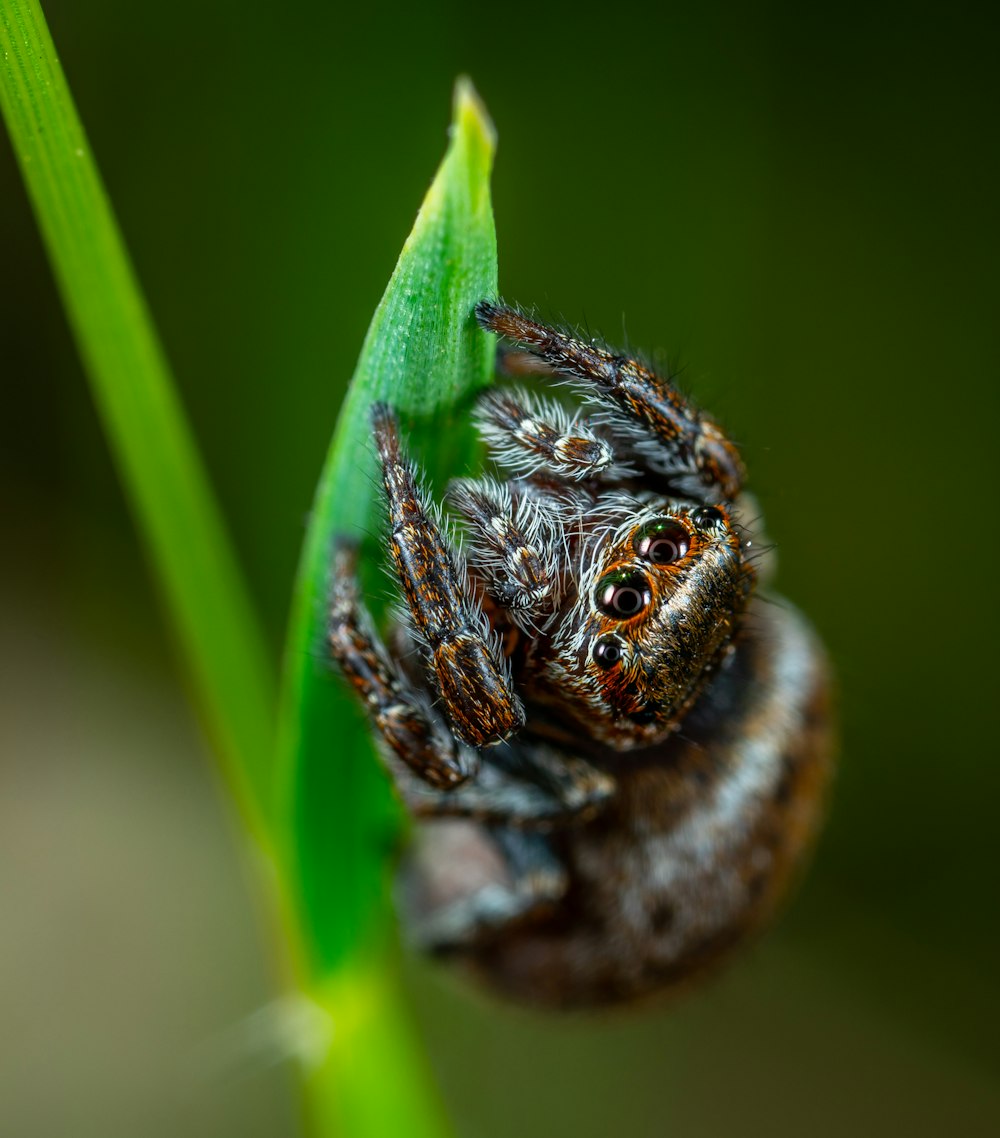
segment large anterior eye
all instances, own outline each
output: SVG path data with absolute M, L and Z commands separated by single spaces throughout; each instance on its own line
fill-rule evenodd
M 649 581 L 643 573 L 637 570 L 623 570 L 607 574 L 599 582 L 595 591 L 595 603 L 600 610 L 609 615 L 624 619 L 634 617 L 643 611 L 652 601 L 652 591 Z
M 645 524 L 634 538 L 633 545 L 637 554 L 645 560 L 658 565 L 665 565 L 681 560 L 688 552 L 691 544 L 689 533 L 681 523 L 668 519 L 661 519 Z

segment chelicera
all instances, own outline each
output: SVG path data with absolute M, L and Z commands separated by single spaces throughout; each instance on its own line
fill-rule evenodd
M 499 370 L 523 384 L 493 388 L 478 403 L 477 424 L 501 473 L 452 481 L 447 499 L 465 527 L 467 554 L 461 554 L 406 452 L 396 415 L 386 404 L 373 407 L 372 420 L 388 514 L 387 548 L 407 611 L 385 647 L 364 606 L 356 577 L 356 546 L 340 541 L 333 567 L 329 641 L 331 654 L 360 697 L 395 785 L 419 824 L 403 869 L 399 898 L 411 936 L 430 951 L 458 957 L 496 987 L 523 1001 L 561 1007 L 614 1003 L 673 987 L 709 968 L 769 917 L 809 844 L 818 818 L 829 761 L 828 685 L 822 650 L 802 617 L 784 602 L 758 593 L 764 569 L 745 519 L 758 514 L 743 492 L 745 472 L 738 450 L 713 420 L 642 363 L 542 324 L 509 305 L 483 300 L 474 312 L 482 328 L 500 338 Z M 581 404 L 574 412 L 535 389 L 549 379 L 571 384 Z

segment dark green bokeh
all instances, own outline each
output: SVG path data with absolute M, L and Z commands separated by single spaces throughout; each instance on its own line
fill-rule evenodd
M 379 8 L 370 14 L 302 0 L 279 6 L 181 0 L 163 10 L 116 0 L 48 2 L 45 12 L 278 653 L 304 519 L 341 395 L 366 328 L 441 151 L 453 76 L 468 71 L 492 111 L 500 136 L 494 187 L 504 295 L 623 339 L 671 353 L 691 390 L 738 434 L 781 559 L 780 588 L 815 620 L 832 650 L 841 687 L 843 755 L 829 826 L 805 888 L 778 931 L 713 989 L 677 1010 L 605 1025 L 526 1018 L 467 998 L 418 967 L 412 980 L 433 1055 L 462 1133 L 695 1135 L 768 1134 L 993 1133 L 1000 1095 L 990 1084 L 998 1000 L 994 807 L 1000 790 L 993 719 L 996 539 L 989 516 L 995 455 L 997 199 L 992 32 L 971 9 L 920 15 L 905 5 L 806 10 L 794 5 L 619 8 L 595 21 L 551 9 L 508 12 L 493 7 Z M 0 468 L 12 508 L 6 534 L 5 607 L 50 614 L 101 653 L 170 685 L 168 647 L 7 145 L 0 149 L 0 335 L 5 375 Z

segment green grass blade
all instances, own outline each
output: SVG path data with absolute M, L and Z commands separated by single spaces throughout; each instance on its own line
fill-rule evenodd
M 257 821 L 273 806 L 274 687 L 257 621 L 177 398 L 167 366 L 113 216 L 37 0 L 0 0 L 0 104 L 115 459 L 166 601 L 206 724 L 244 809 Z
M 415 1039 L 395 969 L 378 953 L 370 961 L 355 960 L 326 985 L 318 1001 L 329 1017 L 330 1030 L 329 1043 L 322 1061 L 307 1071 L 305 1081 L 307 1116 L 316 1138 L 397 1138 L 444 1138 L 450 1133 L 428 1064 Z
M 324 648 L 331 547 L 337 534 L 366 540 L 363 552 L 370 564 L 381 565 L 385 554 L 371 538 L 383 525 L 368 410 L 374 400 L 384 399 L 399 411 L 410 442 L 434 479 L 468 466 L 474 443 L 461 415 L 452 423 L 449 416 L 492 377 L 494 345 L 473 320 L 474 303 L 497 288 L 496 242 L 489 188 L 494 143 L 492 127 L 467 82 L 458 84 L 450 144 L 370 326 L 321 477 L 301 561 L 288 643 L 280 760 L 288 782 L 294 866 L 312 971 L 321 976 L 368 946 L 384 911 L 384 857 L 391 818 L 387 788 L 357 708 L 328 665 Z

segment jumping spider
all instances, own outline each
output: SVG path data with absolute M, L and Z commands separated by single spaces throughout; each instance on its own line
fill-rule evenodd
M 405 805 L 421 822 L 402 877 L 401 902 L 413 937 L 432 951 L 458 956 L 499 989 L 529 1003 L 568 1007 L 624 1001 L 681 983 L 702 972 L 767 919 L 815 829 L 829 761 L 827 679 L 822 651 L 804 620 L 787 605 L 753 595 L 761 567 L 745 527 L 744 468 L 737 450 L 715 422 L 644 365 L 548 327 L 503 304 L 483 300 L 474 311 L 481 326 L 511 344 L 498 357 L 506 375 L 569 377 L 588 413 L 573 413 L 525 388 L 497 387 L 480 398 L 477 427 L 510 478 L 456 479 L 448 494 L 469 535 L 467 558 L 452 545 L 403 448 L 395 415 L 385 404 L 373 407 L 374 434 L 387 501 L 389 550 L 409 614 L 385 649 L 360 599 L 352 546 L 339 543 L 334 564 L 329 641 L 331 653 L 367 709 L 386 764 Z

